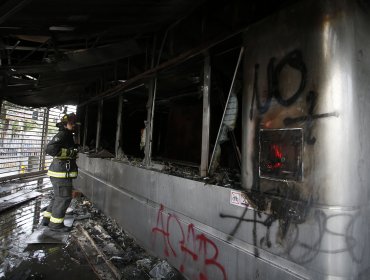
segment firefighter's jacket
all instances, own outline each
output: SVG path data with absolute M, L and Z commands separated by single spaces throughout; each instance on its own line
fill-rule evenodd
M 72 132 L 68 130 L 63 127 L 59 127 L 59 131 L 52 139 L 47 145 L 45 152 L 54 158 L 50 166 L 47 174 L 51 177 L 60 178 L 76 178 L 78 174 L 78 170 L 76 162 L 77 150 L 75 149 L 75 145 Z

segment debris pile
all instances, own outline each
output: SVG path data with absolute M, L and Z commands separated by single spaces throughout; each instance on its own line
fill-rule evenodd
M 212 175 L 213 176 L 205 177 L 200 177 L 199 166 L 194 165 L 187 163 L 176 162 L 172 161 L 157 160 L 152 162 L 151 169 L 167 174 L 175 176 L 193 180 L 203 182 L 209 185 L 216 185 L 234 189 L 238 189 L 242 190 L 241 183 L 241 178 L 240 171 L 235 169 L 225 168 L 218 167 Z M 147 168 L 143 162 L 143 159 L 125 155 L 121 158 L 112 159 L 124 162 L 130 165 L 143 168 Z
M 74 225 L 71 242 L 76 242 L 81 249 L 81 236 L 88 235 L 91 240 L 91 247 L 96 247 L 96 253 L 91 253 L 95 258 L 88 257 L 89 252 L 83 252 L 88 261 L 98 275 L 105 269 L 101 264 L 105 262 L 109 268 L 113 271 L 111 279 L 156 279 L 173 280 L 184 279 L 182 275 L 165 261 L 157 258 L 151 255 L 138 245 L 135 240 L 122 230 L 115 221 L 106 216 L 92 205 L 86 198 L 82 197 L 77 199 L 78 203 L 73 203 L 73 214 L 76 218 Z M 80 252 L 69 252 L 71 258 L 77 260 L 81 259 Z M 103 277 L 107 278 L 106 271 Z M 86 251 L 83 247 L 81 251 Z M 119 274 L 121 278 L 117 277 Z
M 74 226 L 68 237 L 68 232 L 63 242 L 55 243 L 48 243 L 45 236 L 41 239 L 46 242 L 29 242 L 34 233 L 42 234 L 44 228 L 39 224 L 42 214 L 50 200 L 52 191 L 49 179 L 44 177 L 44 181 L 32 181 L 32 186 L 43 194 L 27 202 L 16 205 L 12 208 L 0 213 L 1 236 L 0 247 L 0 279 L 67 279 L 71 280 L 118 279 L 169 280 L 184 279 L 180 273 L 166 262 L 151 255 L 138 245 L 135 240 L 122 230 L 115 221 L 106 216 L 92 205 L 87 199 L 76 194 L 65 217 L 74 218 Z M 1 194 L 14 195 L 20 194 L 28 188 L 28 184 L 21 184 L 15 183 L 2 190 Z

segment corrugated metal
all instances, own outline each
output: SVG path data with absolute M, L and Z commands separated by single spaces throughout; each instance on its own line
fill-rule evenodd
M 45 169 L 50 165 L 51 157 L 44 157 L 43 152 L 43 148 L 47 142 L 54 136 L 58 129 L 55 125 L 60 119 L 63 112 L 62 107 L 53 108 L 49 109 L 45 108 L 33 108 L 20 106 L 4 101 L 1 106 L 0 125 L 0 178 L 19 174 L 30 173 L 40 171 L 45 167 Z M 67 106 L 67 112 L 75 112 L 76 106 Z

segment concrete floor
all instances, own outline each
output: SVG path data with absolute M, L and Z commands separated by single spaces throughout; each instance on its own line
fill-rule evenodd
M 46 228 L 39 225 L 42 215 L 41 210 L 48 205 L 52 192 L 52 186 L 48 177 L 41 177 L 32 179 L 14 181 L 0 184 L 0 279 L 22 280 L 41 279 L 64 280 L 105 279 L 110 280 L 119 279 L 142 280 L 154 279 L 177 280 L 184 279 L 181 274 L 166 262 L 151 255 L 137 244 L 134 239 L 122 230 L 116 222 L 97 209 L 84 197 L 73 199 L 69 210 L 73 210 L 71 215 L 75 218 L 73 228 L 64 244 L 26 244 L 32 234 Z M 10 196 L 20 200 L 25 192 L 35 192 L 41 192 L 39 196 L 4 210 L 4 202 Z M 81 239 L 82 235 L 88 235 L 91 241 L 86 247 Z M 92 248 L 101 247 L 96 251 Z
M 28 238 L 39 225 L 41 214 L 41 209 L 48 204 L 51 188 L 51 184 L 48 177 L 41 177 L 39 178 L 0 184 L 0 198 L 5 197 L 23 190 L 36 190 L 43 194 L 36 198 L 15 206 L 0 213 L 0 279 L 67 279 L 71 280 L 76 279 L 98 279 L 95 274 L 87 263 L 84 264 L 74 258 L 71 258 L 71 248 L 70 243 L 64 244 L 26 244 L 27 236 Z

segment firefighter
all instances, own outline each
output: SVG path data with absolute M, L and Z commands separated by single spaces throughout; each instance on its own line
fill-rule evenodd
M 51 182 L 53 186 L 54 194 L 49 205 L 43 215 L 43 218 L 41 224 L 48 227 L 54 231 L 65 232 L 70 230 L 72 228 L 64 226 L 64 220 L 66 211 L 72 199 L 72 179 L 76 178 L 78 173 L 76 159 L 78 151 L 74 142 L 73 133 L 77 119 L 75 113 L 70 113 L 63 116 L 60 123 L 55 124 L 59 129 L 59 131 L 47 145 L 45 152 L 54 158 L 49 168 L 48 173 Z

